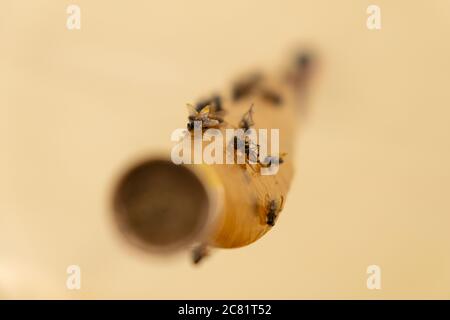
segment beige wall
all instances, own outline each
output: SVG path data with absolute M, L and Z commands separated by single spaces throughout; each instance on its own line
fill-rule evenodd
M 450 298 L 450 40 L 450 2 L 445 0 L 427 1 L 199 1 L 75 1 L 82 9 L 81 31 L 68 31 L 65 26 L 67 1 L 34 1 L 0 0 L 0 298 L 418 298 Z M 169 133 L 185 123 L 185 103 L 224 85 L 236 74 L 252 66 L 275 66 L 288 48 L 300 41 L 315 45 L 324 61 L 311 97 L 311 113 L 297 145 L 296 176 L 282 216 L 274 230 L 253 245 L 238 250 L 219 250 L 197 269 L 191 266 L 187 253 L 167 260 L 146 256 L 128 247 L 117 235 L 110 219 L 108 197 L 115 174 L 134 156 L 170 147 Z M 82 291 L 65 290 L 66 266 L 77 263 L 82 269 Z M 382 30 L 370 32 L 366 27 L 366 7 L 374 2 L 382 9 Z M 374 263 L 382 267 L 382 290 L 369 291 L 366 287 L 366 267 Z

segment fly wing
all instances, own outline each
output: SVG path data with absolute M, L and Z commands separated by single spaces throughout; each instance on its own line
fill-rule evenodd
M 249 159 L 253 162 L 258 162 L 259 152 L 259 145 L 251 141 L 248 142 L 249 146 L 249 155 L 248 153 Z
M 188 109 L 190 119 L 192 117 L 197 117 L 198 115 L 198 113 L 194 106 L 190 104 L 188 104 L 186 105 Z
M 208 105 L 204 107 L 199 111 L 199 115 L 203 118 L 204 117 L 208 117 L 210 115 L 211 109 L 210 105 Z
M 244 115 L 242 119 L 242 121 L 245 121 L 248 125 L 250 127 L 254 125 L 253 116 L 253 103 L 250 108 Z

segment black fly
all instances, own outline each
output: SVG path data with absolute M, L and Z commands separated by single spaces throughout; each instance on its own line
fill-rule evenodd
M 282 209 L 282 207 L 284 199 L 282 196 L 280 202 L 276 200 L 270 200 L 267 206 L 266 211 L 266 224 L 272 227 L 274 226 L 279 213 Z
M 200 244 L 192 250 L 192 262 L 195 264 L 197 264 L 201 262 L 209 253 L 207 245 L 203 244 Z

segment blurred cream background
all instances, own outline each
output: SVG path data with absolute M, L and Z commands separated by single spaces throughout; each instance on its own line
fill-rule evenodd
M 425 1 L 234 1 L 88 1 L 0 0 L 0 298 L 332 298 L 450 298 L 450 42 L 450 1 Z M 171 147 L 170 132 L 185 123 L 185 103 L 229 84 L 235 75 L 254 66 L 272 67 L 281 62 L 285 52 L 300 41 L 316 46 L 324 62 L 311 95 L 309 120 L 297 142 L 296 176 L 281 219 L 271 232 L 251 246 L 233 250 L 218 250 L 197 269 L 192 266 L 187 252 L 168 259 L 146 255 L 130 247 L 118 235 L 110 219 L 109 200 L 111 185 L 118 172 L 136 156 Z M 81 7 L 81 31 L 66 30 L 66 7 L 73 2 Z M 382 290 L 366 289 L 366 268 L 373 263 L 382 267 Z M 381 6 L 382 30 L 372 32 L 366 28 L 367 8 L 371 3 Z M 82 270 L 82 290 L 66 290 L 67 265 L 78 264 Z

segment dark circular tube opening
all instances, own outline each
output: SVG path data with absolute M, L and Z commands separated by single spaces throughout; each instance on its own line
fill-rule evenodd
M 187 167 L 175 164 L 170 161 L 157 159 L 142 162 L 128 170 L 120 180 L 114 192 L 114 213 L 120 228 L 128 239 L 134 244 L 145 249 L 155 251 L 173 251 L 191 244 L 204 230 L 208 216 L 209 200 L 207 191 L 204 185 L 197 175 Z

